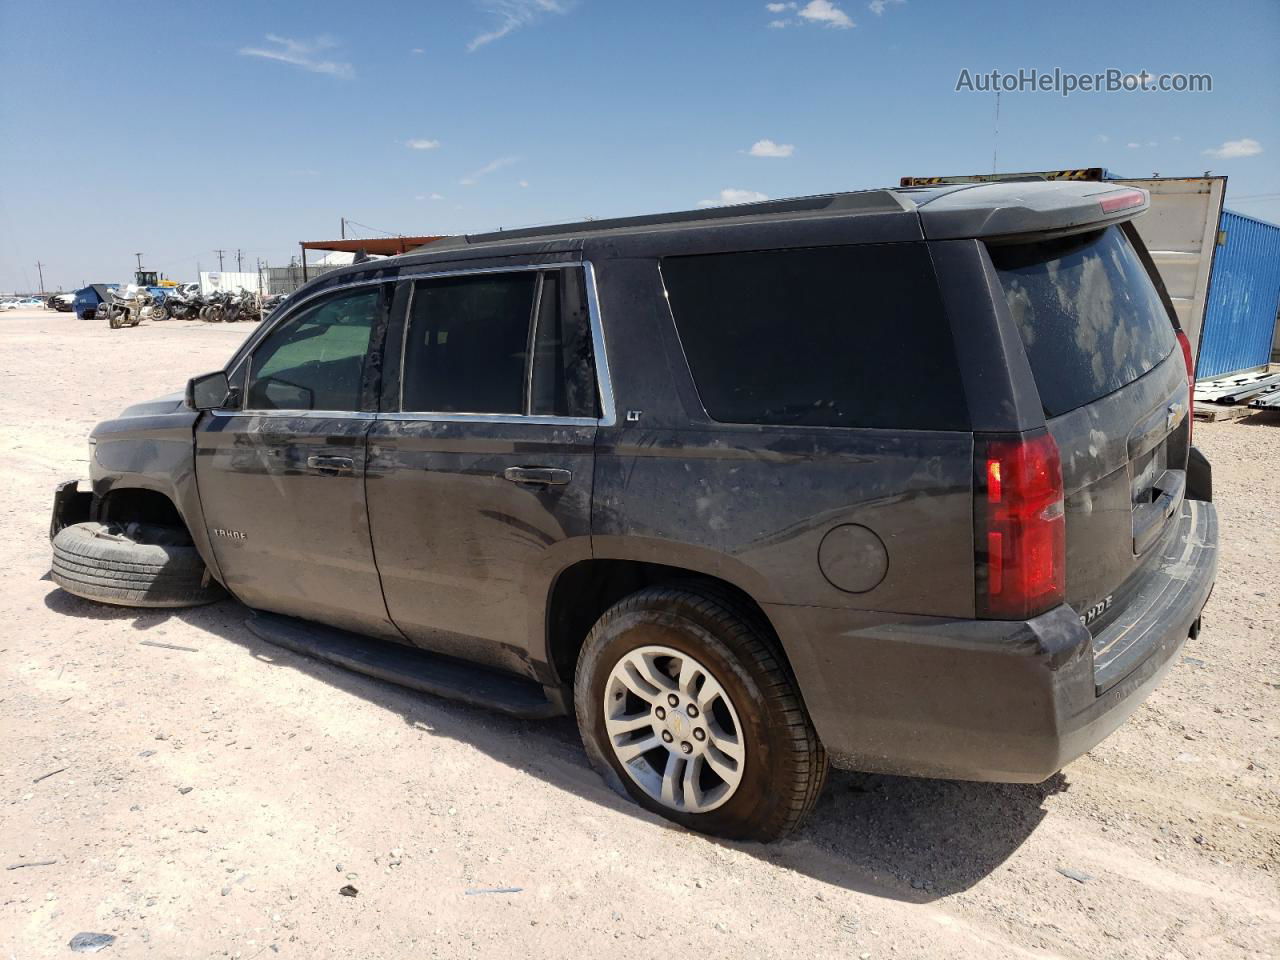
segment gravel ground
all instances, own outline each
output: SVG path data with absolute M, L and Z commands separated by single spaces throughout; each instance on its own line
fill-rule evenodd
M 1196 426 L 1197 441 L 1213 462 L 1223 532 L 1219 579 L 1200 634 L 1149 701 L 1110 739 L 1043 785 L 989 785 L 835 773 L 813 818 L 794 838 L 771 846 L 717 842 L 667 825 L 619 799 L 589 769 L 570 721 L 521 723 L 367 680 L 262 644 L 241 625 L 246 611 L 232 600 L 194 611 L 140 612 L 97 606 L 66 595 L 49 582 L 48 513 L 54 482 L 86 473 L 86 435 L 93 423 L 221 364 L 249 327 L 172 322 L 116 331 L 63 314 L 0 314 L 1 428 L 4 537 L 0 544 L 0 732 L 0 950 L 13 957 L 64 956 L 80 931 L 116 935 L 107 956 L 207 957 L 616 956 L 1189 958 L 1275 956 L 1280 948 L 1280 753 L 1277 749 L 1280 621 L 1280 417 Z M 143 639 L 184 646 L 194 652 L 141 645 Z

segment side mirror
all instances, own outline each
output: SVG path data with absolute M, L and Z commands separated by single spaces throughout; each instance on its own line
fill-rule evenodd
M 193 409 L 201 411 L 219 408 L 226 404 L 230 390 L 228 378 L 224 371 L 217 371 L 193 378 L 188 382 L 186 390 L 186 404 Z

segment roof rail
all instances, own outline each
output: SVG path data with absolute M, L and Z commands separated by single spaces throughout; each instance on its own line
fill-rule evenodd
M 465 243 L 479 243 L 534 238 L 556 235 L 591 233 L 616 229 L 635 228 L 778 214 L 815 212 L 820 211 L 857 213 L 902 212 L 904 207 L 887 188 L 863 191 L 836 193 L 789 199 L 773 200 L 660 214 L 575 222 L 466 235 Z

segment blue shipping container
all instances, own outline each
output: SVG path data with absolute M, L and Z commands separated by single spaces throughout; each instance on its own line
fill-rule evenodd
M 1215 251 L 1196 371 L 1197 379 L 1208 379 L 1266 365 L 1269 361 L 1280 304 L 1280 226 L 1224 210 L 1219 225 L 1219 243 Z

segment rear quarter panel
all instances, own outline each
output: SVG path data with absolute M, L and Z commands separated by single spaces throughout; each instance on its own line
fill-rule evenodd
M 972 438 L 969 433 L 732 425 L 712 422 L 702 407 L 675 331 L 655 259 L 599 259 L 595 262 L 618 416 L 617 425 L 601 427 L 597 437 L 592 536 L 594 556 L 673 564 L 724 578 L 763 603 L 796 604 L 962 617 L 973 615 Z M 822 573 L 817 558 L 824 535 L 841 524 L 863 524 L 883 543 L 888 560 L 882 580 L 858 594 L 836 588 Z

